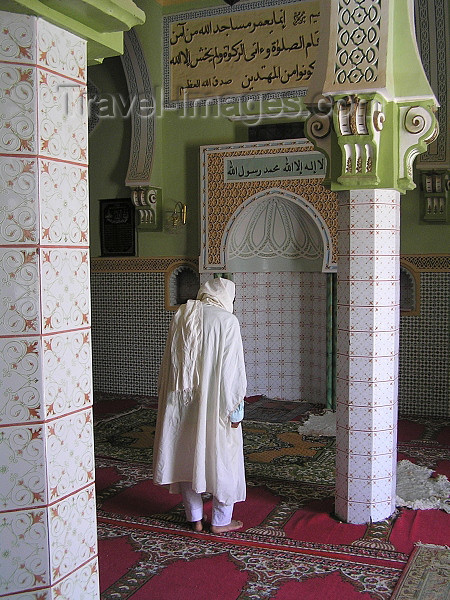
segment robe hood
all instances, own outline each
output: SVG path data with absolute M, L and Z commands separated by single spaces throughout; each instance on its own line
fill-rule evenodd
M 235 285 L 233 281 L 221 277 L 209 280 L 202 285 L 199 289 L 197 299 L 207 304 L 211 304 L 221 307 L 229 312 L 233 313 L 233 305 L 235 297 Z

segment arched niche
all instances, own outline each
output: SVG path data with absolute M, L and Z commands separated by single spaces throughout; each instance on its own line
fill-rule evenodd
M 401 316 L 418 316 L 420 313 L 420 273 L 408 262 L 401 260 L 400 263 L 400 312 Z
M 172 264 L 165 274 L 165 306 L 166 310 L 176 311 L 181 304 L 186 303 L 187 300 L 196 298 L 200 284 L 199 274 L 197 269 L 194 268 L 192 264 L 180 261 Z
M 303 197 L 288 191 L 275 188 L 254 195 L 241 204 L 232 216 L 224 232 L 222 245 L 223 245 L 227 270 L 231 272 L 298 271 L 307 272 L 334 271 L 331 261 L 331 239 L 327 225 L 320 214 Z

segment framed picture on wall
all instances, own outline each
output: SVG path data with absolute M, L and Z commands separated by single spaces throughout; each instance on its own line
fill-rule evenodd
M 136 251 L 135 209 L 130 198 L 124 199 L 106 199 L 100 200 L 100 219 L 101 253 L 102 256 L 135 256 Z

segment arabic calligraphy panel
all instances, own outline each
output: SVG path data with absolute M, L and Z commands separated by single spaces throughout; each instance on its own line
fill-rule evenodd
M 300 2 L 288 1 L 281 3 L 271 0 L 264 2 L 256 2 L 232 8 L 224 7 L 165 16 L 164 21 L 165 104 L 185 102 L 203 98 L 214 98 L 287 91 L 298 97 L 312 75 L 319 38 L 320 4 L 319 0 Z

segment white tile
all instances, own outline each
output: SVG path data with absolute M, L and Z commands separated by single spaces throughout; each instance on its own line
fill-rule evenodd
M 38 257 L 36 249 L 0 248 L 0 279 L 2 283 L 2 298 L 0 304 L 0 335 L 30 334 L 37 334 L 40 330 L 39 307 L 39 268 Z
M 31 16 L 0 11 L 0 59 L 7 61 L 34 64 L 36 61 L 36 18 Z
M 44 339 L 44 353 L 43 357 L 45 401 L 46 417 L 51 418 L 91 406 L 93 401 L 92 380 L 91 335 L 89 330 L 81 330 L 47 336 Z
M 51 505 L 48 510 L 49 530 L 50 558 L 52 584 L 58 582 L 61 578 L 74 572 L 87 562 L 95 559 L 97 552 L 96 510 L 94 486 L 92 485 Z
M 40 232 L 42 243 L 52 245 L 62 245 L 88 246 L 89 242 L 88 201 L 88 186 L 87 167 L 66 163 L 40 159 L 39 164 L 40 216 Z
M 56 586 L 52 587 L 52 596 L 51 600 L 71 599 L 84 600 L 91 600 L 99 597 L 99 572 L 97 559 L 93 557 L 87 564 L 82 566 L 66 577 Z
M 336 390 L 337 402 L 351 405 L 372 407 L 373 406 L 384 406 L 395 405 L 397 401 L 397 379 L 390 381 L 375 382 L 367 381 L 352 381 L 348 379 L 348 361 L 345 369 L 342 365 L 340 370 L 344 375 L 347 371 L 347 377 L 338 377 L 336 383 Z
M 0 156 L 0 204 L 2 208 L 0 215 L 0 244 L 7 245 L 38 243 L 38 204 L 37 199 L 38 193 L 36 160 L 32 158 L 22 158 L 10 156 Z
M 87 119 L 86 88 L 84 84 L 78 84 L 46 70 L 38 70 L 38 114 L 39 154 L 45 157 L 74 162 L 87 165 Z
M 86 41 L 64 29 L 50 23 L 42 19 L 38 19 L 37 24 L 37 36 L 38 54 L 37 59 L 40 66 L 63 75 L 82 81 L 86 81 Z
M 17 510 L 10 512 L 3 512 L 2 517 L 2 526 L 0 530 L 0 547 L 9 551 L 2 554 L 2 586 L 0 590 L 0 594 L 19 593 L 37 587 L 50 585 L 50 576 L 48 568 L 48 526 L 46 512 L 44 508 L 35 509 Z
M 0 124 L 0 152 L 5 154 L 18 153 L 22 155 L 38 153 L 37 137 L 37 117 L 35 108 L 36 98 L 36 73 L 34 67 L 26 65 L 15 65 L 3 63 L 0 67 L 0 94 L 2 98 L 2 118 Z
M 49 333 L 63 330 L 90 326 L 90 317 L 89 254 L 88 249 L 50 248 L 42 250 L 40 257 L 42 276 L 41 280 L 42 292 L 42 311 L 43 333 Z
M 44 505 L 47 501 L 45 448 L 43 424 L 30 425 L 9 426 L 1 428 L 0 463 L 1 467 L 0 472 L 0 510 L 26 509 Z
M 0 382 L 0 424 L 15 424 L 38 421 L 44 419 L 42 384 L 42 357 L 41 342 L 39 338 L 28 337 L 18 338 L 0 338 L 0 371 L 2 375 Z
M 69 494 L 76 492 L 82 487 L 93 483 L 94 477 L 93 427 L 91 409 L 88 409 L 51 421 L 45 425 L 46 431 L 46 443 L 47 465 L 48 488 L 51 494 L 50 501 L 54 501 Z

